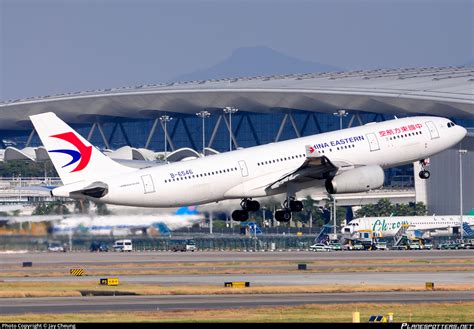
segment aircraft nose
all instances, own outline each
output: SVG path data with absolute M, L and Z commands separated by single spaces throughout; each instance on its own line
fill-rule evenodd
M 461 140 L 466 136 L 468 131 L 467 130 L 467 129 L 461 126 L 457 126 L 457 127 L 459 131 L 460 136 L 460 140 Z

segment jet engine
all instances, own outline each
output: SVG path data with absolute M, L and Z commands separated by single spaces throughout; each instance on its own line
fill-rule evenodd
M 331 194 L 344 193 L 353 193 L 369 191 L 369 190 L 381 187 L 384 182 L 384 171 L 380 166 L 375 165 L 367 166 L 360 167 L 346 171 L 325 181 L 325 185 L 327 192 Z
M 449 227 L 445 229 L 437 229 L 431 232 L 428 232 L 428 238 L 435 237 L 449 237 L 460 233 L 459 228 L 460 227 Z

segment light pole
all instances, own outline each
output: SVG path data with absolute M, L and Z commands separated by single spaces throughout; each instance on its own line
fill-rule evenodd
M 459 161 L 460 179 L 459 183 L 460 189 L 460 235 L 462 241 L 463 239 L 463 192 L 462 165 L 462 156 L 467 153 L 467 149 L 459 149 Z
M 167 162 L 167 141 L 168 137 L 167 132 L 167 123 L 171 121 L 173 118 L 167 115 L 163 115 L 159 118 L 162 123 L 164 123 L 164 127 L 165 141 L 165 162 Z
M 343 117 L 347 116 L 349 114 L 344 110 L 341 109 L 339 110 L 338 111 L 333 113 L 334 114 L 332 115 L 339 116 L 340 126 L 340 130 L 342 130 L 342 121 Z
M 207 111 L 201 111 L 195 114 L 197 115 L 197 116 L 202 118 L 202 153 L 204 157 L 205 155 L 205 119 L 209 117 L 210 115 L 211 114 Z
M 211 210 L 209 213 L 209 233 L 212 234 L 213 234 L 213 213 Z
M 229 114 L 229 151 L 233 150 L 232 149 L 232 123 L 231 119 L 233 113 L 234 114 L 239 111 L 238 110 L 237 108 L 229 107 L 225 107 L 223 111 L 227 114 Z

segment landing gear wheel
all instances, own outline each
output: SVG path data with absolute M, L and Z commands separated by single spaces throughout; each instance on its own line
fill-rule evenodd
M 241 203 L 241 206 L 243 210 L 248 211 L 258 211 L 260 208 L 260 204 L 258 201 L 254 201 L 250 199 L 243 199 Z
M 430 176 L 430 172 L 426 170 L 423 170 L 419 172 L 419 177 L 422 179 L 428 179 Z
M 302 201 L 290 200 L 290 207 L 289 207 L 292 212 L 301 212 L 303 209 L 303 203 Z
M 291 211 L 286 209 L 282 210 L 279 210 L 275 211 L 275 219 L 280 222 L 287 222 L 291 220 Z
M 234 210 L 232 214 L 232 219 L 235 221 L 240 221 L 238 222 L 247 221 L 249 217 L 248 212 L 249 211 L 241 210 Z

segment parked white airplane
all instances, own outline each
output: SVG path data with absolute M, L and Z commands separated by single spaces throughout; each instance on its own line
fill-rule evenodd
M 58 224 L 53 225 L 53 234 L 59 235 L 82 230 L 93 235 L 118 235 L 145 234 L 153 227 L 158 230 L 162 224 L 166 230 L 173 231 L 180 228 L 190 227 L 195 224 L 202 222 L 205 217 L 194 209 L 189 209 L 194 207 L 184 207 L 178 209 L 176 213 L 172 214 L 148 215 L 116 215 L 85 217 L 73 217 L 61 220 Z
M 197 211 L 196 207 L 183 207 L 178 209 L 175 213 L 163 213 L 156 215 L 146 215 L 142 214 L 130 215 L 109 215 L 105 216 L 87 215 L 66 215 L 18 216 L 0 217 L 0 223 L 3 219 L 7 224 L 42 222 L 52 222 L 52 233 L 56 235 L 63 235 L 80 231 L 94 235 L 124 235 L 144 233 L 152 227 L 159 229 L 161 225 L 172 231 L 181 228 L 191 227 L 193 225 L 202 222 L 204 216 Z
M 425 168 L 429 157 L 454 145 L 463 139 L 467 132 L 465 128 L 456 125 L 447 119 L 438 117 L 412 117 L 369 124 L 362 126 L 243 149 L 193 160 L 138 170 L 118 164 L 100 152 L 53 113 L 49 112 L 30 117 L 64 185 L 51 190 L 53 196 L 92 200 L 97 202 L 146 207 L 172 207 L 201 204 L 228 199 L 242 199 L 242 210 L 237 210 L 232 213 L 233 220 L 242 221 L 248 219 L 248 211 L 257 211 L 260 206 L 253 198 L 285 193 L 287 197 L 283 209 L 276 211 L 275 218 L 280 221 L 290 221 L 292 211 L 302 211 L 302 202 L 294 199 L 295 192 L 310 187 L 325 187 L 329 194 L 339 193 L 362 192 L 381 187 L 384 181 L 384 168 L 420 161 L 423 168 L 419 176 L 426 179 L 430 174 Z
M 382 217 L 367 217 L 354 219 L 347 225 L 342 228 L 343 237 L 350 238 L 354 233 L 362 231 L 372 231 L 377 237 L 393 237 L 400 229 L 404 225 L 408 225 L 407 233 L 418 231 L 422 234 L 422 238 L 438 237 L 445 236 L 452 236 L 459 233 L 460 223 L 460 215 L 455 216 L 404 216 Z M 463 216 L 463 228 L 467 236 L 471 234 L 474 227 L 474 216 Z

